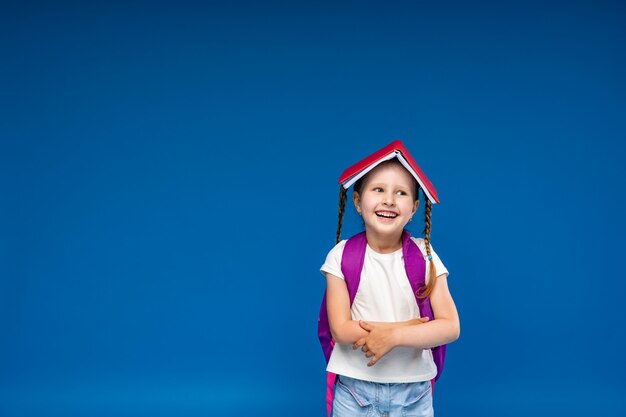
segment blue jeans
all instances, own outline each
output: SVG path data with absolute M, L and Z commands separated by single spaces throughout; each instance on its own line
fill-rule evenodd
M 360 380 L 338 375 L 334 394 L 332 417 L 434 417 L 432 401 L 431 381 L 408 383 L 379 383 Z

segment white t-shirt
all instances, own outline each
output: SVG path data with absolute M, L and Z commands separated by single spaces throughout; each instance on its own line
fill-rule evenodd
M 351 315 L 353 320 L 385 322 L 397 322 L 411 320 L 421 316 L 405 270 L 402 249 L 386 254 L 377 253 L 367 245 L 364 263 L 358 290 L 351 308 Z M 394 348 L 379 360 L 374 366 L 368 367 L 367 363 L 372 359 L 366 357 L 360 349 L 352 350 L 352 344 L 342 344 L 336 343 L 327 367 L 328 372 L 368 381 L 386 383 L 404 383 L 430 380 L 436 376 L 436 369 L 430 349 L 399 347 Z M 344 279 L 341 269 L 341 261 L 346 239 L 336 245 L 328 254 L 325 262 L 321 268 L 322 274 L 328 273 Z M 448 275 L 448 271 L 430 245 L 437 276 Z M 411 237 L 418 246 L 426 259 L 427 256 L 424 239 Z M 426 277 L 429 277 L 429 262 L 426 262 Z

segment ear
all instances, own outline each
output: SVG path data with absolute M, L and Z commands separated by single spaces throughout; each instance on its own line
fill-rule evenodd
M 352 196 L 353 198 L 353 202 L 357 211 L 357 212 L 360 216 L 361 212 L 361 205 L 360 207 L 361 202 L 360 195 L 355 191 L 354 191 Z
M 419 200 L 416 200 L 414 204 L 414 205 L 412 212 L 412 216 L 416 212 L 419 206 L 420 202 Z

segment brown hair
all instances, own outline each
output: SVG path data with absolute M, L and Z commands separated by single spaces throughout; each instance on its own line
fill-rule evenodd
M 430 243 L 430 236 L 432 224 L 431 219 L 432 203 L 424 192 L 425 206 L 424 210 L 425 216 L 424 240 L 428 258 L 429 266 L 429 273 L 426 285 L 417 290 L 417 294 L 419 298 L 426 298 L 430 296 L 435 285 L 437 276 L 434 262 L 432 258 Z M 340 184 L 339 201 L 339 212 L 338 225 L 336 235 L 336 244 L 340 242 L 341 238 L 341 232 L 343 219 L 345 211 L 345 204 L 347 197 L 347 190 Z M 354 192 L 360 194 L 364 183 L 369 174 L 369 172 L 354 183 Z M 418 183 L 414 179 L 415 187 L 415 191 L 414 195 L 415 201 L 419 200 L 420 188 Z M 384 162 L 379 165 L 395 163 L 401 164 L 397 159 L 392 159 Z
M 347 189 L 342 185 L 340 185 L 339 204 L 339 212 L 338 225 L 336 235 L 336 244 L 340 242 L 341 238 L 341 234 L 342 224 L 343 219 L 345 210 L 345 203 L 347 196 Z
M 425 216 L 425 227 L 423 232 L 426 250 L 427 251 L 429 266 L 429 273 L 426 285 L 422 288 L 418 290 L 418 298 L 424 298 L 429 297 L 435 285 L 437 276 L 434 262 L 432 256 L 430 244 L 430 236 L 432 223 L 431 222 L 431 218 L 432 204 L 425 192 L 424 194 L 425 200 L 425 206 L 424 210 Z

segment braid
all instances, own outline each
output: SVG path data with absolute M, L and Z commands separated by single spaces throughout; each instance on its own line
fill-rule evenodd
M 436 279 L 436 274 L 434 262 L 432 259 L 430 240 L 431 229 L 432 225 L 431 220 L 432 204 L 428 197 L 424 192 L 425 198 L 425 210 L 424 208 L 425 218 L 424 239 L 426 250 L 429 260 L 429 274 L 427 283 L 419 292 L 419 297 L 424 298 L 429 297 L 435 285 Z
M 424 211 L 425 215 L 425 227 L 423 232 L 426 245 L 427 254 L 430 256 L 431 254 L 430 248 L 429 244 L 430 244 L 431 220 L 432 204 L 426 195 L 425 197 L 425 207 Z
M 345 208 L 345 204 L 347 196 L 347 190 L 340 184 L 339 203 L 339 212 L 338 225 L 336 235 L 336 243 L 339 243 L 341 234 L 342 224 Z

